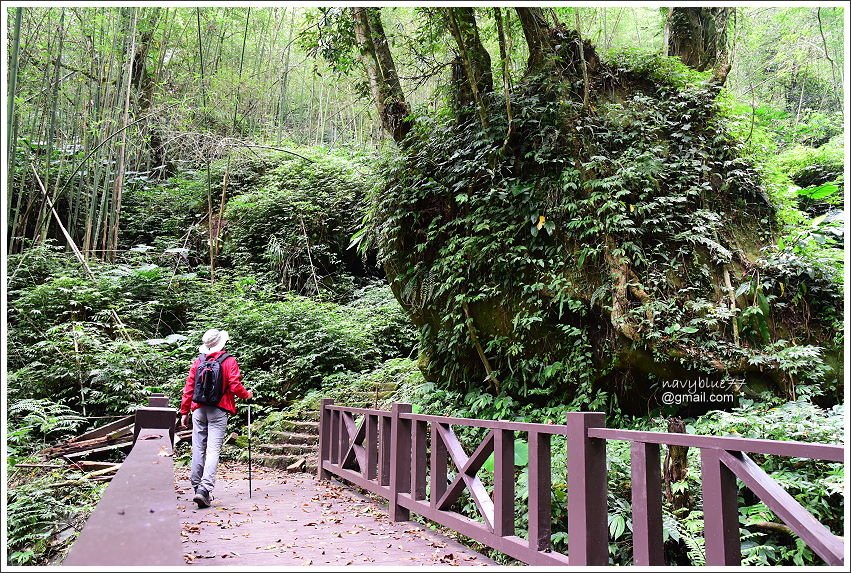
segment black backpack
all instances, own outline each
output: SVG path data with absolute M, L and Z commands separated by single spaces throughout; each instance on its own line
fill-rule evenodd
M 225 359 L 231 356 L 227 353 L 223 353 L 214 360 L 207 360 L 207 355 L 201 354 L 198 359 L 199 363 L 195 375 L 195 383 L 192 401 L 199 404 L 211 406 L 217 406 L 223 394 L 223 376 L 221 366 Z

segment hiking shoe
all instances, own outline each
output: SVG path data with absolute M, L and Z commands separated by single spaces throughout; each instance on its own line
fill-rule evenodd
M 193 501 L 197 504 L 199 509 L 204 508 L 210 507 L 210 497 L 207 491 L 202 487 L 198 487 L 194 496 Z

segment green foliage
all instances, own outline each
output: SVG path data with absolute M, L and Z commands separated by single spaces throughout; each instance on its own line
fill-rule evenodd
M 7 531 L 9 563 L 13 565 L 44 565 L 59 561 L 72 544 L 90 512 L 99 500 L 106 484 L 86 480 L 71 487 L 64 486 L 56 487 L 59 482 L 69 478 L 79 478 L 80 474 L 74 471 L 58 470 L 44 476 L 26 475 L 20 470 L 12 476 L 7 493 Z
M 361 320 L 367 325 L 376 345 L 379 349 L 383 358 L 390 358 L 398 356 L 412 355 L 417 345 L 417 334 L 416 329 L 386 284 L 375 282 L 355 291 L 352 299 L 344 308 L 348 309 L 351 314 Z
M 94 280 L 83 278 L 67 254 L 60 256 L 47 246 L 15 257 L 16 272 L 10 283 L 9 390 L 14 398 L 50 398 L 88 417 L 131 412 L 152 390 L 165 391 L 176 401 L 203 330 L 214 326 L 229 329 L 233 340 L 230 349 L 239 359 L 247 381 L 274 405 L 319 385 L 327 375 L 366 372 L 388 359 L 411 354 L 416 343 L 416 334 L 388 287 L 371 282 L 352 292 L 355 299 L 345 306 L 287 294 L 280 300 L 253 279 L 222 272 L 214 285 L 176 266 L 172 270 L 149 262 L 159 256 L 156 251 L 132 253 L 116 264 L 91 263 Z
M 12 466 L 35 449 L 46 445 L 48 438 L 52 440 L 66 436 L 79 428 L 86 421 L 66 405 L 43 398 L 29 399 L 23 398 L 11 403 L 7 410 L 9 427 L 14 429 L 7 435 L 7 465 Z
M 336 155 L 302 150 L 308 159 L 284 155 L 276 157 L 274 166 L 252 190 L 234 198 L 228 204 L 225 214 L 228 224 L 228 234 L 223 251 L 224 259 L 242 273 L 251 273 L 283 290 L 306 294 L 321 294 L 330 300 L 344 300 L 350 298 L 353 286 L 347 274 L 364 275 L 366 270 L 354 251 L 348 249 L 350 238 L 362 216 L 362 199 L 371 184 L 372 175 L 363 162 Z
M 591 114 L 546 79 L 530 79 L 512 94 L 513 132 L 506 149 L 502 106 L 494 105 L 489 131 L 437 117 L 421 117 L 401 156 L 390 163 L 386 187 L 373 193 L 359 246 L 376 246 L 397 294 L 420 328 L 425 376 L 460 392 L 483 389 L 483 353 L 502 394 L 541 405 L 570 396 L 575 407 L 613 409 L 612 377 L 645 378 L 647 366 L 631 363 L 643 351 L 660 367 L 651 369 L 651 378 L 673 368 L 710 373 L 736 367 L 807 320 L 820 329 L 833 323 L 830 311 L 813 315 L 791 301 L 795 291 L 771 292 L 762 286 L 749 293 L 761 303 L 733 309 L 722 299 L 724 270 L 728 268 L 733 285 L 768 282 L 780 290 L 781 276 L 795 271 L 758 259 L 761 247 L 773 244 L 779 227 L 773 206 L 760 186 L 760 177 L 738 141 L 728 133 L 715 101 L 717 90 L 668 60 L 628 53 L 603 74 L 613 75 L 611 96 L 604 88 Z M 816 289 L 823 266 L 812 262 L 819 269 L 796 282 L 793 288 Z M 734 344 L 733 322 L 746 329 L 747 345 Z M 833 288 L 825 306 L 836 308 L 838 291 Z
M 325 8 L 319 7 L 309 10 L 305 15 L 307 21 L 315 20 L 317 25 L 309 26 L 298 38 L 299 45 L 308 53 L 321 58 L 330 65 L 331 69 L 338 75 L 348 75 L 359 66 L 353 20 L 344 8 L 340 7 Z M 359 92 L 367 93 L 368 87 L 364 85 Z
M 358 316 L 346 308 L 332 303 L 323 303 L 295 295 L 285 295 L 282 301 L 264 302 L 242 297 L 225 297 L 210 304 L 202 316 L 193 321 L 190 339 L 197 340 L 206 329 L 214 327 L 228 330 L 232 340 L 228 348 L 239 360 L 246 382 L 257 391 L 258 396 L 271 403 L 279 403 L 319 386 L 324 377 L 334 373 L 364 371 L 376 365 L 382 356 L 370 331 L 364 327 L 363 316 Z
M 17 278 L 11 282 L 9 314 L 9 396 L 34 399 L 47 398 L 59 402 L 86 416 L 124 414 L 136 408 L 151 390 L 179 383 L 184 361 L 192 355 L 181 348 L 177 332 L 186 328 L 192 312 L 202 308 L 210 292 L 206 283 L 195 278 L 177 275 L 155 265 L 137 260 L 132 264 L 90 264 L 96 279 L 81 278 L 81 271 L 72 264 L 70 256 L 58 257 L 52 275 L 42 269 L 46 250 L 27 251 L 20 257 Z
M 777 157 L 774 166 L 787 176 L 799 188 L 795 190 L 802 208 L 813 215 L 820 215 L 832 208 L 841 207 L 843 200 L 844 144 L 843 138 L 839 136 L 818 148 L 814 148 L 799 146 L 788 149 Z
M 711 72 L 700 72 L 686 65 L 676 56 L 665 56 L 655 51 L 644 50 L 637 48 L 623 48 L 616 50 L 612 50 L 608 55 L 607 60 L 617 72 L 648 79 L 660 85 L 668 86 L 679 89 L 694 88 L 706 82 L 711 77 Z
M 165 182 L 158 182 L 142 177 L 128 180 L 122 204 L 121 233 L 121 243 L 126 249 L 138 244 L 151 245 L 158 243 L 166 247 L 173 247 L 186 232 L 200 217 L 207 209 L 207 186 L 204 180 L 190 172 L 185 172 Z M 220 190 L 216 188 L 214 193 Z

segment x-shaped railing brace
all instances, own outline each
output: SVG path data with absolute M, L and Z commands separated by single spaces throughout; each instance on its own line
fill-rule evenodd
M 490 455 L 494 450 L 494 431 L 490 431 L 471 456 L 466 455 L 456 435 L 448 424 L 436 424 L 437 432 L 452 460 L 459 471 L 446 491 L 436 504 L 438 509 L 445 510 L 457 501 L 465 487 L 468 489 L 489 531 L 493 531 L 494 525 L 494 505 L 483 484 L 476 474 Z

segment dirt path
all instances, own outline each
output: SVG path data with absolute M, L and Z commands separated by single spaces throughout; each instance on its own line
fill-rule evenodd
M 212 507 L 201 510 L 193 503 L 187 468 L 175 468 L 176 485 L 185 559 L 191 565 L 266 565 L 270 566 L 375 565 L 415 566 L 420 565 L 495 565 L 493 561 L 440 534 L 413 522 L 391 523 L 386 514 L 386 509 L 337 482 L 320 482 L 309 474 L 294 474 L 263 468 L 253 469 L 252 498 L 248 497 L 247 465 L 239 464 L 223 464 L 219 469 Z

